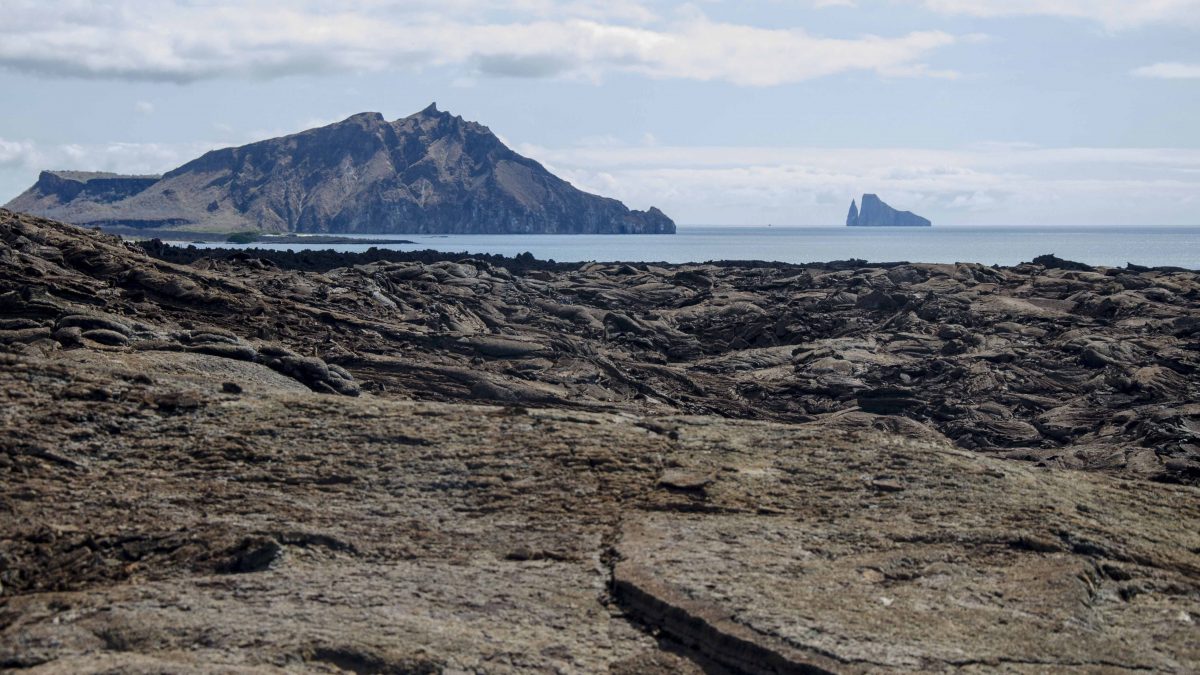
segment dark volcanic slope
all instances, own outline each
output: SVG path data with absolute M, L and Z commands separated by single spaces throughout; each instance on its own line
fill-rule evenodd
M 99 225 L 308 232 L 432 233 L 675 233 L 674 223 L 659 210 L 631 211 L 618 201 L 584 193 L 548 172 L 542 165 L 510 150 L 486 127 L 431 107 L 391 123 L 377 113 L 362 113 L 335 124 L 289 136 L 213 151 L 166 174 L 160 178 L 45 171 L 34 186 L 8 204 L 7 208 L 83 225 Z
M 4 214 L 0 232 L 12 251 L 0 277 L 0 307 L 11 319 L 0 342 L 54 349 L 95 342 L 69 328 L 102 329 L 107 323 L 64 318 L 74 313 L 46 295 L 85 303 L 119 327 L 93 336 L 131 350 L 199 351 L 258 361 L 323 391 L 362 387 L 376 394 L 442 401 L 487 401 L 652 413 L 681 413 L 893 430 L 914 437 L 948 440 L 961 447 L 1049 464 L 1195 482 L 1200 470 L 1200 274 L 1184 271 L 1128 269 L 1062 269 L 1054 258 L 1006 269 L 975 265 L 900 264 L 885 267 L 692 265 L 672 266 L 601 264 L 504 268 L 482 260 L 381 262 L 314 273 L 291 271 L 251 257 L 172 266 L 109 237 L 42 220 Z

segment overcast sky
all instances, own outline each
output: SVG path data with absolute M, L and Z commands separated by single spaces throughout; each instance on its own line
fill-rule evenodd
M 1200 224 L 1200 0 L 756 0 L 676 2 L 646 0 L 122 0 L 0 0 L 0 203 L 30 186 L 42 168 L 161 173 L 209 149 L 302 130 L 367 110 L 403 118 L 436 100 L 440 108 L 486 124 L 516 150 L 536 159 L 580 188 L 622 199 L 632 208 L 660 207 L 682 224 L 841 225 L 851 197 L 867 191 L 943 224 Z

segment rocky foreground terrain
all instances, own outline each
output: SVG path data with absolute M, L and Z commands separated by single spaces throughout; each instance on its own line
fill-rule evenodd
M 251 255 L 171 264 L 110 236 L 0 211 L 0 668 L 33 672 L 905 672 L 1193 672 L 1200 667 L 1200 406 L 1197 401 L 1200 278 L 1184 270 L 1087 269 L 1051 258 L 1009 269 L 969 265 L 551 265 L 522 260 L 392 260 L 303 271 Z
M 275 340 L 352 372 L 365 389 L 385 396 L 442 401 L 479 401 L 651 414 L 710 415 L 816 425 L 822 428 L 872 428 L 1049 466 L 1088 469 L 1196 485 L 1200 477 L 1200 274 L 1182 269 L 1094 269 L 1048 256 L 1023 266 L 840 263 L 806 266 L 759 263 L 704 265 L 551 264 L 517 258 L 451 262 L 444 254 L 396 253 L 391 263 L 382 250 L 371 264 L 353 267 L 345 254 L 239 253 L 214 261 L 211 250 L 146 246 L 158 255 L 192 263 L 184 272 L 210 297 L 205 322 L 249 340 Z M 199 302 L 183 301 L 183 311 L 156 301 L 149 310 L 173 321 L 188 321 Z

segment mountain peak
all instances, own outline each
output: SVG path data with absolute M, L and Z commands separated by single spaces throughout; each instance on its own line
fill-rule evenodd
M 402 121 L 406 119 L 410 119 L 417 120 L 422 122 L 427 121 L 438 121 L 450 118 L 455 118 L 449 112 L 438 109 L 436 101 L 420 111 L 398 121 Z
M 447 111 L 437 109 L 436 103 L 432 103 L 424 109 L 392 122 L 393 127 L 401 136 L 412 133 L 416 133 L 427 138 L 437 138 L 447 136 L 457 136 L 481 132 L 490 134 L 489 130 L 481 124 L 464 120 L 461 116 L 454 115 Z
M 386 124 L 386 120 L 382 114 L 378 112 L 361 112 L 350 116 L 343 120 L 326 126 L 331 127 L 357 126 L 367 128 L 376 127 L 382 124 Z

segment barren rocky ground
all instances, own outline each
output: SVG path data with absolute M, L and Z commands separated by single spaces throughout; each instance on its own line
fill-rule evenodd
M 501 267 L 488 261 L 380 262 L 350 267 L 335 253 L 336 270 L 323 267 L 322 255 L 275 255 L 278 263 L 241 256 L 194 263 L 250 290 L 245 298 L 231 298 L 193 270 L 197 283 L 218 298 L 203 318 L 241 336 L 282 341 L 344 367 L 374 392 L 427 400 L 479 400 L 635 411 L 648 414 L 681 413 L 845 427 L 873 427 L 914 437 L 945 439 L 960 447 L 1055 466 L 1098 470 L 1196 484 L 1200 471 L 1200 274 L 1185 270 L 1130 268 L 1094 269 L 1048 257 L 1040 263 L 1000 269 L 976 264 L 812 265 L 725 264 L 672 266 L 604 264 Z M 152 310 L 178 321 L 179 313 L 159 303 Z M 237 312 L 243 303 L 255 303 L 252 317 Z M 325 271 L 300 275 L 295 266 Z
M 304 273 L 254 258 L 169 264 L 106 235 L 0 211 L 0 668 L 38 672 L 561 672 L 1196 671 L 1200 664 L 1200 535 L 1197 275 L 1182 270 L 1076 269 L 1057 259 L 1004 269 L 970 265 L 597 265 L 514 271 L 484 261 L 390 262 Z

